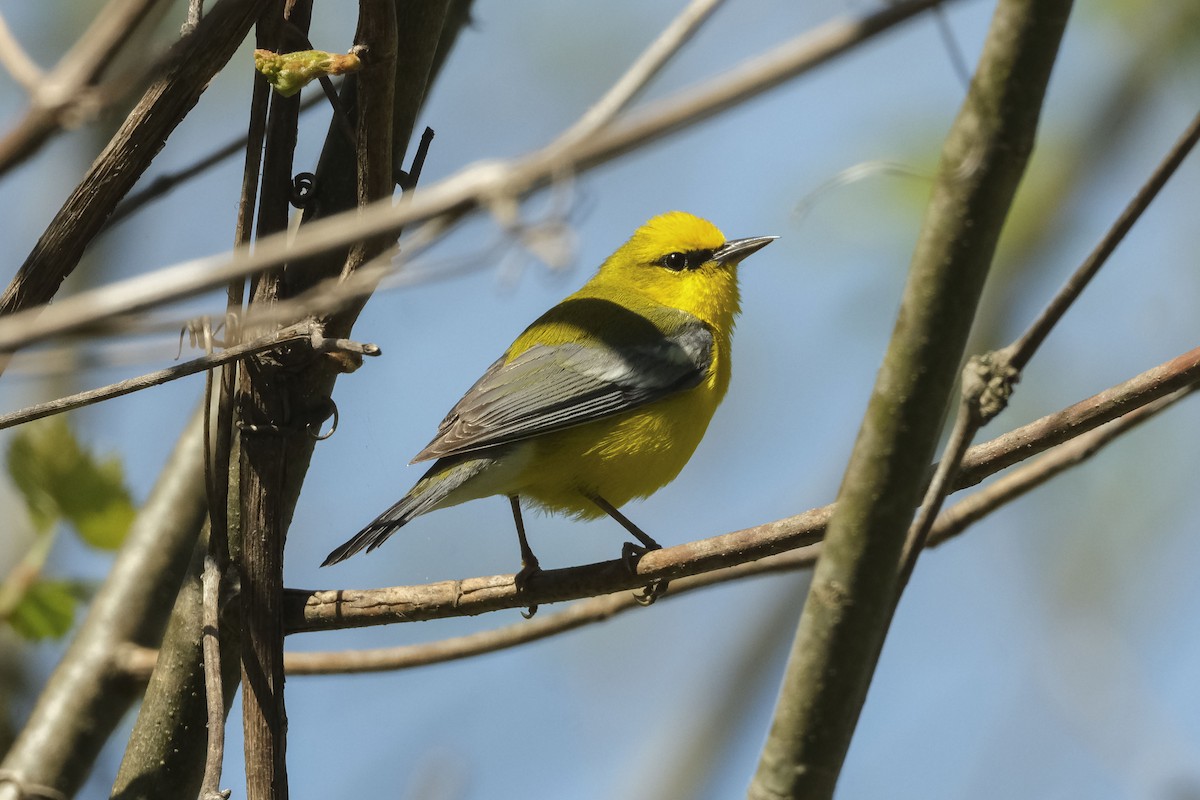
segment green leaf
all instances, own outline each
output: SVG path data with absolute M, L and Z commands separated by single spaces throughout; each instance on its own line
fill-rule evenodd
M 63 417 L 26 426 L 14 439 L 7 452 L 7 468 L 14 482 L 24 497 L 36 530 L 45 533 L 60 519 L 65 519 L 73 525 L 85 542 L 101 549 L 114 549 L 122 543 L 135 514 L 130 494 L 125 484 L 121 464 L 114 458 L 98 459 L 80 444 Z
M 62 637 L 70 630 L 73 623 L 75 610 L 79 599 L 74 582 L 62 580 L 40 580 L 30 585 L 8 620 L 15 631 L 24 638 L 31 640 Z

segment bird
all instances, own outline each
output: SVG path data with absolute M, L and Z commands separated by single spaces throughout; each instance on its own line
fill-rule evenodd
M 679 210 L 652 217 L 602 263 L 597 272 L 579 289 L 533 322 L 482 375 L 442 420 L 432 441 L 409 463 L 435 461 L 406 495 L 327 556 L 322 566 L 334 565 L 364 550 L 371 552 L 418 515 L 495 494 L 508 497 L 517 532 L 522 566 L 515 579 L 519 590 L 541 567 L 526 538 L 521 502 L 584 520 L 610 515 L 640 543 L 626 542 L 621 554 L 633 570 L 638 557 L 661 546 L 618 510 L 630 500 L 647 497 L 675 479 L 692 456 L 731 382 L 731 338 L 740 306 L 737 270 L 741 261 L 775 240 L 776 236 L 727 239 L 713 223 Z

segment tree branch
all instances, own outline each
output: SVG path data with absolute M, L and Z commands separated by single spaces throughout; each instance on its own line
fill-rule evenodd
M 173 604 L 170 620 L 162 639 L 158 657 L 141 679 L 149 680 L 110 795 L 113 800 L 144 800 L 148 798 L 195 798 L 201 783 L 207 739 L 205 720 L 206 700 L 202 650 L 203 632 L 203 610 L 201 572 L 206 549 L 203 535 L 193 551 L 190 565 Z M 222 684 L 226 709 L 232 701 L 237 685 L 239 663 L 236 640 L 236 605 L 225 605 L 226 623 L 222 632 Z M 125 642 L 114 654 L 112 669 L 126 670 L 131 652 L 142 652 L 145 648 Z M 234 632 L 233 645 L 230 649 L 230 628 Z M 195 461 L 202 462 L 197 452 Z
M 232 346 L 220 352 L 207 355 L 134 378 L 38 404 L 0 416 L 0 430 L 132 393 L 215 368 L 224 364 L 277 348 L 290 342 L 304 342 L 310 344 L 315 352 L 328 352 L 331 348 L 325 345 L 325 341 L 334 341 L 333 348 L 339 347 L 341 340 L 325 340 L 307 324 L 298 324 L 287 329 L 261 337 L 252 342 Z M 380 355 L 379 349 L 372 344 L 352 348 L 356 355 Z
M 1153 173 L 1131 200 L 1098 244 L 1031 325 L 1016 341 L 1004 348 L 970 359 L 962 374 L 961 397 L 955 422 L 941 462 L 908 535 L 899 582 L 901 589 L 906 585 L 963 455 L 977 432 L 1006 407 L 1014 385 L 1019 381 L 1021 373 L 1040 345 L 1114 251 L 1200 139 L 1200 114 L 1198 114 Z
M 1055 447 L 1048 454 L 1029 465 L 1000 478 L 984 489 L 967 497 L 939 515 L 930 533 L 927 546 L 932 547 L 959 534 L 968 527 L 1000 507 L 1024 495 L 1070 468 L 1089 459 L 1109 443 L 1195 391 L 1197 385 L 1193 384 L 1138 408 L 1097 429 Z
M 817 799 L 832 797 L 892 614 L 904 536 L 920 496 L 925 468 L 931 459 L 974 314 L 1001 229 L 1033 145 L 1042 100 L 1070 8 L 1069 0 L 1000 0 L 969 93 L 944 145 L 939 173 L 913 257 L 899 317 L 839 492 L 838 510 L 830 524 L 784 676 L 780 699 L 749 795 L 754 800 L 797 797 Z
M 833 510 L 831 504 L 779 521 L 648 553 L 639 560 L 635 575 L 630 575 L 621 560 L 551 571 L 535 577 L 521 594 L 516 591 L 510 575 L 482 577 L 417 586 L 361 590 L 286 590 L 284 620 L 288 634 L 473 615 L 505 608 L 517 608 L 641 588 L 653 579 L 674 579 L 755 560 L 820 541 Z M 1200 382 L 1200 346 L 1109 389 L 968 450 L 955 487 L 967 488 L 1002 470 L 1110 422 L 1178 390 Z
M 566 149 L 593 135 L 608 125 L 619 112 L 628 105 L 661 70 L 673 55 L 690 40 L 723 0 L 694 0 L 672 21 L 634 62 L 610 89 L 569 128 L 559 136 L 551 146 Z
M 582 599 L 565 610 L 501 628 L 419 644 L 361 650 L 285 652 L 285 671 L 288 676 L 362 673 L 401 670 L 467 658 L 517 646 L 601 622 L 631 610 L 644 607 L 633 593 L 615 593 Z M 1079 465 L 1098 453 L 1107 444 L 1187 396 L 1195 389 L 1194 385 L 1161 398 L 1051 450 L 1048 455 L 996 481 L 946 510 L 937 520 L 926 545 L 933 548 L 963 533 L 969 526 L 1073 466 Z M 661 599 L 669 599 L 695 590 L 742 579 L 811 567 L 818 560 L 820 541 L 775 555 L 674 580 Z M 130 645 L 121 649 L 119 666 L 133 680 L 148 680 L 159 656 L 155 649 Z
M 16 82 L 31 94 L 35 91 L 38 82 L 44 78 L 44 73 L 36 62 L 31 58 L 11 31 L 4 17 L 0 14 L 0 61 Z
M 99 12 L 89 27 L 50 73 L 38 74 L 27 88 L 31 96 L 31 107 L 10 133 L 0 140 L 0 175 L 30 157 L 55 133 L 68 124 L 83 106 L 94 100 L 88 90 L 130 38 L 138 26 L 161 0 L 111 0 Z M 26 68 L 14 75 L 27 79 L 33 77 Z M 0 30 L 7 32 L 1 21 Z
M 64 279 L 73 271 L 81 256 L 119 200 L 129 191 L 215 74 L 227 62 L 269 0 L 220 0 L 205 18 L 194 35 L 180 41 L 172 51 L 162 78 L 154 82 L 52 221 L 0 300 L 0 315 L 8 315 L 49 302 Z
M 286 765 L 287 724 L 282 657 L 283 632 L 279 622 L 284 546 L 292 509 L 284 492 L 293 449 L 306 450 L 309 407 L 292 405 L 294 363 L 286 369 L 272 360 L 247 360 L 239 371 L 235 414 L 240 446 L 238 504 L 243 538 L 238 570 L 240 575 L 242 716 L 247 800 L 287 800 L 289 793 Z M 300 99 L 271 93 L 258 206 L 256 238 L 286 231 Z M 286 48 L 286 27 L 293 26 L 306 36 L 311 14 L 311 0 L 301 0 L 295 6 L 275 1 L 257 24 L 257 46 L 278 51 Z M 251 306 L 269 306 L 288 292 L 283 269 L 258 275 L 250 284 Z
M 50 307 L 0 318 L 0 352 L 12 351 L 47 338 L 89 327 L 101 320 L 182 299 L 225 285 L 231 279 L 261 273 L 289 260 L 303 259 L 347 247 L 352 242 L 449 213 L 458 215 L 500 197 L 515 197 L 549 184 L 566 166 L 583 171 L 753 98 L 938 4 L 938 0 L 907 0 L 859 18 L 831 22 L 690 91 L 685 91 L 614 123 L 570 153 L 567 163 L 559 153 L 550 161 L 542 150 L 510 163 L 475 164 L 396 206 L 389 202 L 327 218 L 303 227 L 291 242 L 285 233 L 260 240 L 252 253 L 243 250 L 190 261 L 60 300 Z

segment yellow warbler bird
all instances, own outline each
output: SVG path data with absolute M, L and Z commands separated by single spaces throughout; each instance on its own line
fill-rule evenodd
M 738 263 L 778 237 L 766 236 L 728 240 L 713 224 L 681 211 L 653 217 L 601 265 L 597 273 L 581 288 L 532 323 L 451 410 L 440 425 L 435 439 L 412 460 L 438 459 L 403 498 L 327 557 L 322 566 L 337 563 L 365 549 L 371 551 L 417 515 L 482 497 L 505 494 L 511 502 L 522 558 L 519 583 L 539 568 L 526 539 L 520 507 L 520 497 L 542 508 L 587 519 L 609 514 L 639 540 L 641 547 L 627 543 L 623 552 L 627 560 L 660 546 L 617 510 L 629 500 L 648 496 L 677 477 L 697 446 L 730 383 L 730 340 L 739 306 Z

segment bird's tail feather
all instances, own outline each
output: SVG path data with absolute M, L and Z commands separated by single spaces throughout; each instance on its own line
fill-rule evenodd
M 437 461 L 404 497 L 346 542 L 331 552 L 322 563 L 323 567 L 338 563 L 364 550 L 368 552 L 378 547 L 394 533 L 412 519 L 437 507 L 452 492 L 477 475 L 490 464 L 488 460 L 475 458 L 447 465 L 444 460 Z

